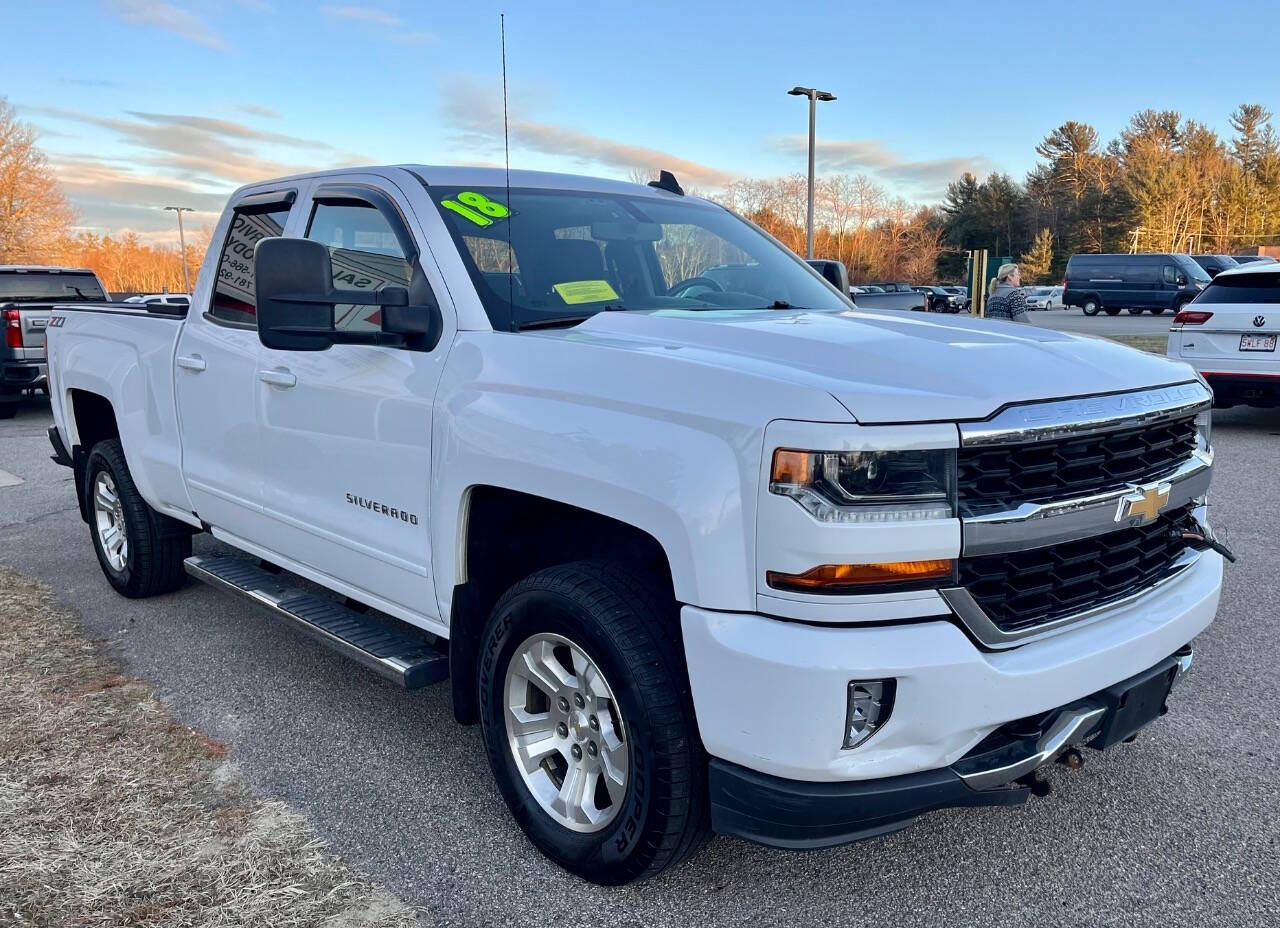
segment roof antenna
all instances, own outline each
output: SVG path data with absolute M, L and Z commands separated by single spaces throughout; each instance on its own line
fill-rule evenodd
M 514 270 L 511 225 L 514 214 L 511 204 L 509 144 L 506 61 L 505 48 L 505 13 L 500 13 L 500 26 L 503 96 L 505 177 L 506 195 L 506 205 L 509 212 L 506 224 L 508 251 L 508 267 L 507 271 L 509 288 L 508 304 L 511 316 L 510 323 L 513 331 L 518 331 L 518 326 L 515 319 L 514 296 Z

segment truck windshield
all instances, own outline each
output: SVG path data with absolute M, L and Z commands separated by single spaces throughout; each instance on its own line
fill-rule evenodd
M 40 271 L 0 271 L 0 302 L 99 301 L 106 301 L 107 297 L 93 274 Z
M 697 310 L 801 308 L 845 311 L 853 307 L 800 259 L 727 210 L 701 201 L 581 191 L 522 188 L 506 188 L 429 186 L 429 190 L 455 242 L 495 330 L 581 319 L 603 310 Z

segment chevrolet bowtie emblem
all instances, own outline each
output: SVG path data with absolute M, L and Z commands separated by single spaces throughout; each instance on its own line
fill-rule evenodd
M 1171 489 L 1170 484 L 1164 483 L 1137 487 L 1120 500 L 1115 521 L 1128 521 L 1134 525 L 1154 521 L 1169 500 Z

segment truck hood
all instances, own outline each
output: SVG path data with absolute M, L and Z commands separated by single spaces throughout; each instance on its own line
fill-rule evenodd
M 1194 380 L 1188 366 L 1098 338 L 1076 336 L 1023 324 L 914 313 L 779 311 L 601 312 L 572 329 L 537 334 L 621 350 L 681 354 L 691 362 L 725 367 L 822 389 L 839 401 L 858 422 L 871 423 L 984 419 L 1008 404 L 1134 390 Z

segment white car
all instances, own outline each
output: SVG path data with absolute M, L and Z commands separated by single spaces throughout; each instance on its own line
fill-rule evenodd
M 1280 354 L 1277 350 L 1277 337 L 1280 332 L 1280 264 L 1256 262 L 1220 272 L 1195 299 L 1175 316 L 1168 340 L 1168 357 L 1192 364 L 1213 389 L 1215 406 L 1249 405 L 1259 407 L 1280 407 Z
M 1054 310 L 1063 308 L 1062 293 L 1062 286 L 1046 287 L 1042 286 L 1027 288 L 1027 304 L 1029 309 L 1036 310 Z
M 1188 366 L 1109 342 L 1000 321 L 860 309 L 791 251 L 721 206 L 686 194 L 668 172 L 651 186 L 522 170 L 403 165 L 335 170 L 254 184 L 235 192 L 215 229 L 188 315 L 156 313 L 131 304 L 55 309 L 48 328 L 54 454 L 75 472 L 80 510 L 106 582 L 127 597 L 174 591 L 188 574 L 255 603 L 397 684 L 411 688 L 450 679 L 455 717 L 481 726 L 480 743 L 514 820 L 548 857 L 583 877 L 611 885 L 654 875 L 696 851 L 711 830 L 785 848 L 822 847 L 885 834 L 936 808 L 1018 804 L 1044 785 L 1036 771 L 1069 750 L 1117 746 L 1160 716 L 1219 600 L 1223 559 L 1205 523 L 1212 464 L 1209 391 Z M 204 531 L 234 550 L 192 553 L 192 536 Z M 1077 789 L 1103 805 L 1101 775 Z

